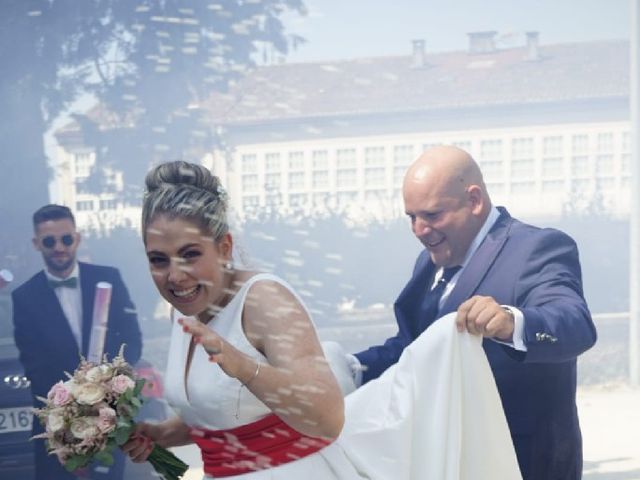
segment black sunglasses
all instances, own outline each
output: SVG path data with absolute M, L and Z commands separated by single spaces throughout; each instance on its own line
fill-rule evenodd
M 44 247 L 50 249 L 56 245 L 57 241 L 60 241 L 63 245 L 67 247 L 71 246 L 74 242 L 74 236 L 70 234 L 66 234 L 58 239 L 51 235 L 42 238 L 41 242 Z

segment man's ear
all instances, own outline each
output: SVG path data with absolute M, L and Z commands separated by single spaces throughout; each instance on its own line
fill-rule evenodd
M 483 211 L 484 203 L 485 199 L 482 193 L 482 189 L 477 185 L 470 185 L 467 190 L 467 197 L 471 210 L 472 214 L 479 214 Z
M 36 251 L 41 251 L 41 246 L 37 238 L 35 237 L 32 238 L 32 243 Z

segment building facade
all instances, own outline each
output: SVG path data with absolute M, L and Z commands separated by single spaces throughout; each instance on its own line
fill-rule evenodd
M 294 215 L 330 210 L 346 211 L 355 218 L 386 218 L 402 214 L 401 183 L 406 168 L 427 146 L 453 143 L 468 151 L 479 161 L 494 203 L 508 206 L 512 213 L 526 219 L 544 218 L 553 219 L 567 214 L 594 211 L 624 218 L 629 212 L 630 149 L 628 43 L 613 41 L 540 46 L 537 33 L 529 32 L 520 47 L 497 48 L 495 32 L 470 33 L 467 51 L 428 54 L 423 41 L 414 41 L 412 55 L 302 64 L 289 64 L 261 67 L 233 84 L 227 93 L 216 93 L 200 106 L 219 141 L 202 162 L 219 175 L 229 191 L 232 203 L 240 217 L 271 210 Z M 59 165 L 68 164 L 67 175 L 59 175 L 68 186 L 64 202 L 78 210 L 80 224 L 102 216 L 110 224 L 137 222 L 138 211 L 118 199 L 116 187 L 111 194 L 90 195 L 74 189 L 92 160 L 92 152 L 84 150 L 81 141 L 70 142 L 75 128 L 71 125 L 59 136 Z M 112 183 L 117 187 L 117 171 Z

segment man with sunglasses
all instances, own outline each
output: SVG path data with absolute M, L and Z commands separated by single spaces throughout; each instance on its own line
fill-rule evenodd
M 76 254 L 81 238 L 76 229 L 74 216 L 68 207 L 57 205 L 46 205 L 33 214 L 34 239 L 33 245 L 43 258 L 46 267 L 12 293 L 15 340 L 26 375 L 30 380 L 35 407 L 42 406 L 35 396 L 46 397 L 51 386 L 61 380 L 66 380 L 65 372 L 73 372 L 79 363 L 80 355 L 87 356 L 89 346 L 95 289 L 98 282 L 109 282 L 112 286 L 112 290 L 104 352 L 112 359 L 122 344 L 126 344 L 125 356 L 132 365 L 141 357 L 141 335 L 134 306 L 118 270 L 114 268 L 77 262 Z M 78 477 L 66 471 L 59 463 L 55 455 L 47 455 L 43 439 L 34 440 L 36 480 L 70 480 Z M 109 468 L 96 463 L 83 473 L 82 478 L 118 480 L 123 479 L 124 457 L 120 452 L 115 452 L 115 463 Z M 33 421 L 33 435 L 43 432 L 39 422 Z

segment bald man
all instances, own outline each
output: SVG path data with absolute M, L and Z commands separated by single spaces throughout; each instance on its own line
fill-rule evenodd
M 362 366 L 362 384 L 377 377 L 398 360 L 404 348 L 441 316 L 457 310 L 457 328 L 485 336 L 483 345 L 494 374 L 524 480 L 578 480 L 582 473 L 582 446 L 576 404 L 576 357 L 596 343 L 596 331 L 582 292 L 581 272 L 576 244 L 569 236 L 557 230 L 536 228 L 512 218 L 504 207 L 493 207 L 478 166 L 467 152 L 452 146 L 439 146 L 426 151 L 408 168 L 403 185 L 405 211 L 411 222 L 412 231 L 425 248 L 418 257 L 411 278 L 394 304 L 399 333 L 382 344 L 354 355 Z

